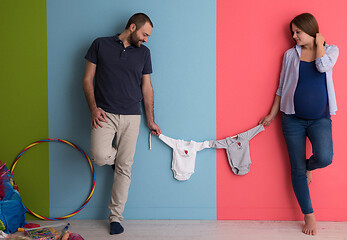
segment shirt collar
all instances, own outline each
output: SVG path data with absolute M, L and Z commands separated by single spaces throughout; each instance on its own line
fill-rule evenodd
M 124 47 L 123 40 L 122 42 L 119 38 L 120 33 L 117 33 L 114 37 L 114 41 L 120 44 Z M 135 48 L 131 45 L 128 47 L 126 48 Z
M 119 42 L 121 42 L 120 38 L 119 40 L 119 35 L 121 34 L 117 33 L 114 37 L 114 41 Z
M 297 45 L 296 44 L 295 48 L 299 56 L 300 58 L 301 56 L 301 46 Z

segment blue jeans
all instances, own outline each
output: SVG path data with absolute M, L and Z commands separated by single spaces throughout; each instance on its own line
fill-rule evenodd
M 333 153 L 333 147 L 331 121 L 330 116 L 314 120 L 307 120 L 298 118 L 292 115 L 287 115 L 282 112 L 282 128 L 288 151 L 291 167 L 292 186 L 297 199 L 303 214 L 308 214 L 313 213 L 313 211 L 307 180 L 307 170 L 311 171 L 320 168 L 324 168 L 332 163 Z M 307 136 L 311 143 L 313 155 L 308 159 L 306 159 L 306 140 Z

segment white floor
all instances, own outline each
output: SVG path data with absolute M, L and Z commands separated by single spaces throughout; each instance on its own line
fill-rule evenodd
M 255 240 L 260 239 L 269 240 L 273 239 L 288 240 L 312 239 L 317 240 L 347 240 L 347 222 L 318 222 L 318 234 L 315 236 L 307 236 L 301 232 L 302 222 L 288 221 L 227 221 L 193 220 L 126 220 L 122 222 L 125 232 L 119 235 L 109 235 L 109 223 L 105 220 L 64 220 L 62 222 L 71 224 L 70 229 L 71 232 L 79 233 L 85 240 L 110 240 L 114 239 L 121 240 L 207 240 Z M 57 222 L 37 221 L 30 221 L 41 225 L 42 226 L 57 224 Z

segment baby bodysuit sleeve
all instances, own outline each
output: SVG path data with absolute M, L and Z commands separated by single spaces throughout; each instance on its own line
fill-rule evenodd
M 245 132 L 240 134 L 241 135 L 249 141 L 250 140 L 254 137 L 259 133 L 262 131 L 264 131 L 264 126 L 260 124 L 259 125 Z
M 195 142 L 194 147 L 194 148 L 196 151 L 200 151 L 206 148 L 210 148 L 210 141 L 205 141 L 203 142 Z
M 210 147 L 213 148 L 225 148 L 226 150 L 227 146 L 227 142 L 226 139 L 221 139 L 223 140 L 215 140 L 217 141 L 213 140 L 209 141 Z
M 159 136 L 159 140 L 160 139 L 165 143 L 172 148 L 176 148 L 176 141 L 178 141 L 174 139 L 166 136 L 162 134 L 160 134 Z

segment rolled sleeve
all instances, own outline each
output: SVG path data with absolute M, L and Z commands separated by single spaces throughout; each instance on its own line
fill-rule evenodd
M 326 54 L 319 58 L 317 58 L 315 62 L 317 70 L 322 73 L 327 72 L 333 68 L 337 60 L 339 54 L 339 50 L 337 46 L 333 45 L 329 45 L 325 47 Z

